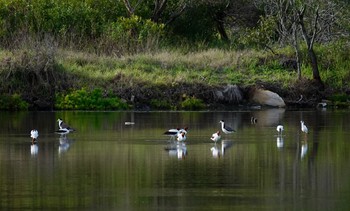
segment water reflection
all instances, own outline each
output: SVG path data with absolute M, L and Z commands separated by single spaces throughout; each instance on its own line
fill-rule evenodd
M 30 151 L 32 156 L 36 156 L 38 153 L 38 147 L 37 143 L 32 143 L 30 147 Z
M 304 157 L 307 153 L 308 149 L 308 145 L 306 140 L 301 142 L 301 145 L 300 156 L 302 160 Z
M 217 205 L 223 210 L 252 210 L 258 207 L 262 210 L 333 210 L 348 210 L 350 206 L 348 202 L 350 190 L 349 179 L 350 169 L 346 167 L 350 161 L 349 123 L 350 112 L 332 111 L 287 111 L 275 109 L 256 111 L 209 112 L 75 112 L 1 113 L 0 130 L 0 188 L 0 207 L 4 210 L 50 210 L 54 209 L 67 210 L 138 210 L 142 209 L 151 210 L 179 209 L 184 210 L 205 210 Z M 187 142 L 169 141 L 163 136 L 161 142 L 144 140 L 158 140 L 165 128 L 171 128 L 175 125 L 187 125 L 192 129 Z M 215 144 L 208 137 L 219 128 L 219 119 L 224 119 L 238 131 L 233 135 L 223 135 L 223 139 Z M 54 133 L 58 116 L 75 126 L 79 132 L 62 136 Z M 40 138 L 39 142 L 32 147 L 27 133 L 34 126 L 40 131 Z M 300 120 L 304 120 L 312 131 L 306 138 L 300 129 Z M 286 129 L 281 136 L 277 136 L 276 126 L 282 122 Z M 125 126 L 125 121 L 136 121 L 133 126 Z M 251 124 L 252 115 L 258 119 L 257 124 Z M 29 162 L 31 154 L 36 157 Z M 80 140 L 74 143 L 71 138 Z M 63 153 L 70 156 L 58 156 Z
M 232 141 L 228 140 L 224 140 L 219 144 L 215 143 L 213 147 L 210 148 L 211 152 L 212 152 L 212 156 L 215 158 L 220 158 L 218 157 L 224 156 L 225 152 L 225 150 L 226 150 L 232 146 Z
M 282 148 L 284 144 L 284 140 L 282 136 L 280 135 L 278 135 L 277 138 L 276 142 L 277 144 L 277 148 Z
M 271 109 L 260 111 L 253 112 L 253 114 L 251 118 L 251 122 L 252 124 L 256 124 L 262 126 L 273 126 L 279 124 L 282 120 L 284 118 L 285 110 L 284 108 L 274 108 L 276 109 Z
M 179 159 L 184 159 L 187 155 L 187 149 L 186 144 L 185 142 L 171 141 L 169 145 L 165 147 L 165 150 L 168 151 L 169 155 L 169 156 L 173 157 L 177 157 Z
M 67 152 L 70 147 L 70 145 L 72 141 L 69 139 L 68 139 L 66 134 L 61 134 L 59 138 L 59 146 L 58 150 L 59 154 Z

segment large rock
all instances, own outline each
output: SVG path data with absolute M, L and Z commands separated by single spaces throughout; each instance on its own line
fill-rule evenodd
M 216 99 L 220 101 L 227 102 L 231 103 L 238 104 L 242 101 L 243 97 L 243 95 L 240 89 L 237 85 L 228 85 L 222 90 L 216 90 L 214 93 Z
M 284 100 L 277 94 L 268 90 L 258 89 L 253 89 L 250 96 L 250 100 L 255 103 L 268 106 L 279 107 L 284 107 L 286 106 Z

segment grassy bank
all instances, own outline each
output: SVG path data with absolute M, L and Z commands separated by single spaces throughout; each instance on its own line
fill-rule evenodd
M 74 102 L 80 101 L 81 105 L 83 100 L 90 98 L 87 104 L 112 102 L 107 99 L 119 99 L 125 104 L 111 103 L 117 107 L 102 106 L 86 107 L 86 109 L 161 109 L 172 110 L 208 108 L 216 104 L 213 92 L 228 84 L 236 84 L 241 87 L 243 91 L 250 87 L 262 86 L 276 92 L 288 101 L 295 101 L 303 94 L 305 101 L 317 101 L 321 99 L 329 99 L 345 101 L 349 100 L 348 93 L 350 89 L 350 75 L 349 46 L 342 44 L 335 44 L 317 47 L 321 76 L 326 86 L 326 90 L 320 92 L 312 86 L 311 78 L 312 74 L 311 69 L 308 65 L 303 66 L 303 80 L 297 80 L 297 73 L 293 68 L 285 65 L 285 61 L 293 59 L 293 51 L 289 49 L 282 49 L 277 51 L 277 55 L 266 51 L 244 50 L 243 51 L 214 49 L 192 52 L 186 52 L 178 50 L 163 50 L 153 53 L 145 53 L 122 57 L 104 56 L 55 48 L 51 45 L 40 44 L 19 50 L 8 51 L 4 50 L 0 51 L 0 77 L 3 82 L 0 86 L 0 93 L 4 96 L 19 96 L 29 104 L 28 109 L 84 109 L 84 106 L 74 106 Z M 85 90 L 85 95 L 76 94 L 77 99 L 70 100 L 70 107 L 65 107 L 57 101 L 62 102 L 65 97 L 71 95 L 80 90 Z M 11 109 L 4 107 L 0 109 Z M 98 97 L 95 93 L 100 93 Z

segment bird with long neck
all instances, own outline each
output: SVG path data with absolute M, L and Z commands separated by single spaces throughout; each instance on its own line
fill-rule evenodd
M 218 123 L 221 123 L 221 127 L 222 131 L 226 134 L 230 134 L 236 132 L 235 130 L 234 130 L 230 127 L 225 124 L 224 120 L 222 120 Z

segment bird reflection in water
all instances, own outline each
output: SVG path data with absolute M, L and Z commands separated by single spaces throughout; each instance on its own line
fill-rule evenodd
M 187 155 L 187 150 L 186 143 L 184 142 L 171 142 L 167 147 L 166 145 L 165 150 L 168 151 L 169 155 L 169 156 L 173 156 L 178 158 L 179 159 L 184 159 Z
M 30 137 L 32 138 L 31 145 L 31 155 L 35 156 L 36 155 L 38 154 L 38 150 L 37 139 L 39 135 L 38 131 L 36 129 L 32 129 L 30 135 L 31 133 Z
M 300 154 L 300 158 L 303 159 L 307 153 L 308 149 L 308 145 L 306 140 L 304 141 L 302 141 L 301 144 Z
M 232 146 L 232 141 L 224 140 L 223 141 L 222 139 L 221 144 L 219 144 L 215 143 L 213 147 L 210 148 L 211 152 L 212 152 L 212 156 L 215 158 L 220 158 L 218 157 L 224 156 L 225 152 L 225 150 L 226 150 Z
M 284 142 L 283 137 L 279 135 L 278 137 L 277 135 L 277 141 L 276 139 L 277 147 L 278 148 L 282 148 L 284 146 Z
M 36 156 L 38 153 L 38 147 L 37 143 L 32 143 L 31 146 L 31 154 L 32 156 Z
M 66 135 L 67 134 L 61 134 L 59 138 L 59 146 L 58 150 L 59 154 L 67 152 L 70 147 L 71 140 L 68 139 Z

